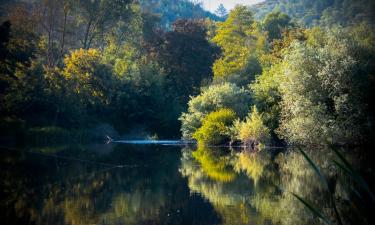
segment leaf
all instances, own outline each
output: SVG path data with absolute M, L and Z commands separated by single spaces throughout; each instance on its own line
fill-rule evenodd
M 309 157 L 302 149 L 299 149 L 301 153 L 313 169 L 320 179 L 326 186 L 328 189 L 329 191 L 329 186 L 327 181 L 326 179 L 320 171 L 320 170 L 317 166 Z
M 347 174 L 353 178 L 353 179 L 357 181 L 357 183 L 363 187 L 367 192 L 370 196 L 373 202 L 374 201 L 375 203 L 375 196 L 372 192 L 367 184 L 367 183 L 357 171 L 356 173 L 356 171 L 345 158 L 337 149 L 333 149 L 333 150 L 335 153 L 344 164 L 346 167 L 340 164 L 336 161 L 334 161 L 341 169 L 346 168 L 346 171 L 351 172 Z M 341 165 L 341 167 L 339 166 Z
M 315 208 L 310 204 L 306 201 L 296 194 L 294 193 L 290 193 L 295 197 L 311 211 L 314 215 L 323 220 L 326 224 L 331 225 L 332 225 L 332 223 L 325 215 Z
M 331 191 L 327 181 L 324 175 L 321 173 L 319 168 L 318 167 L 309 157 L 301 148 L 300 151 L 304 157 L 308 162 L 313 169 L 314 169 L 315 173 L 319 176 L 320 180 L 324 183 L 329 193 L 332 206 L 336 216 L 336 218 L 339 224 L 341 225 L 343 224 L 336 205 L 333 193 Z
M 345 167 L 345 166 L 338 162 L 339 161 L 334 160 L 335 165 L 337 166 L 350 177 L 354 180 L 368 193 L 374 203 L 375 201 L 375 197 L 373 193 L 371 191 L 369 187 L 363 178 L 356 172 L 350 168 Z

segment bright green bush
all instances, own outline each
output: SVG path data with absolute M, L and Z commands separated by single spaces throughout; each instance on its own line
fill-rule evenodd
M 225 108 L 208 114 L 204 119 L 202 125 L 192 136 L 197 140 L 199 144 L 208 145 L 216 145 L 225 143 L 230 141 L 230 128 L 233 122 L 236 118 L 236 113 L 230 109 Z

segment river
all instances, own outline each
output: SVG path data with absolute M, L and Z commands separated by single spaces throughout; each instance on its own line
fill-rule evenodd
M 314 216 L 292 193 L 307 200 L 327 215 L 332 215 L 328 192 L 314 171 L 298 149 L 265 149 L 258 152 L 224 148 L 197 148 L 193 145 L 178 145 L 158 143 L 150 145 L 127 143 L 55 146 L 11 148 L 0 147 L 1 211 L 1 224 L 61 224 L 82 225 L 86 224 L 163 225 L 201 225 L 284 224 L 322 224 L 321 220 Z M 347 195 L 348 179 L 331 162 L 337 156 L 328 149 L 303 149 L 320 168 L 334 188 L 334 194 L 339 203 L 349 199 Z M 361 155 L 355 150 L 346 155 L 352 165 L 359 167 Z M 338 203 L 338 207 L 341 212 L 348 210 L 347 205 Z

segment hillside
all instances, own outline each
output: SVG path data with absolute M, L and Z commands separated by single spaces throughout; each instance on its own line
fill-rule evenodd
M 156 14 L 160 17 L 161 23 L 163 27 L 170 28 L 173 23 L 176 19 L 182 18 L 186 19 L 193 18 L 210 18 L 214 20 L 220 20 L 221 18 L 203 9 L 202 4 L 196 4 L 191 1 L 187 0 L 140 0 L 142 7 L 146 12 L 150 12 Z
M 372 0 L 278 0 L 280 1 L 272 0 L 267 0 L 251 7 L 255 14 L 256 18 L 261 19 L 268 13 L 274 10 L 279 10 L 287 14 L 297 22 L 305 26 L 310 27 L 316 25 L 330 25 L 335 24 L 346 25 L 364 21 L 370 22 L 375 21 L 375 2 Z

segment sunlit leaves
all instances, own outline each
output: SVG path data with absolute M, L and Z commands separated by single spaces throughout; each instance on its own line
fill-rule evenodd
M 245 116 L 249 108 L 251 99 L 248 91 L 244 89 L 240 88 L 233 84 L 229 83 L 225 83 L 223 84 L 213 85 L 203 90 L 201 94 L 191 99 L 188 104 L 188 111 L 180 116 L 180 121 L 182 122 L 181 129 L 184 138 L 191 138 L 191 136 L 201 125 L 203 119 L 208 113 L 212 112 L 221 108 L 229 108 L 235 111 L 238 116 L 241 117 Z
M 217 111 L 212 112 L 205 117 L 202 122 L 202 126 L 193 134 L 193 138 L 197 140 L 199 144 L 208 145 L 215 145 L 224 144 L 230 140 L 230 128 L 229 128 L 237 116 L 233 110 L 224 108 Z

